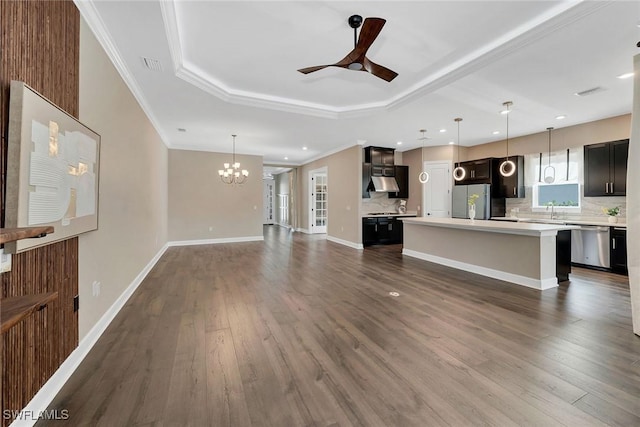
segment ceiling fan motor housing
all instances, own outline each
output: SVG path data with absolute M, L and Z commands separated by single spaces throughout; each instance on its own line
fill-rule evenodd
M 355 29 L 360 27 L 363 21 L 363 20 L 362 16 L 358 15 L 353 15 L 349 17 L 348 22 L 350 26 L 350 27 Z

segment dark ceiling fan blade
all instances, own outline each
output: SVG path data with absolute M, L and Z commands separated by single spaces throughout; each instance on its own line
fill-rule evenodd
M 332 65 L 320 65 L 322 66 L 317 66 L 309 67 L 297 70 L 298 71 L 304 74 L 308 74 L 325 68 L 330 66 Z
M 363 63 L 363 68 L 375 76 L 380 78 L 388 82 L 392 81 L 399 74 L 383 66 L 377 64 L 371 61 L 365 57 Z
M 381 31 L 385 24 L 387 20 L 380 18 L 370 18 L 365 19 L 360 32 L 356 49 L 360 54 L 366 54 L 366 52 L 375 40 Z

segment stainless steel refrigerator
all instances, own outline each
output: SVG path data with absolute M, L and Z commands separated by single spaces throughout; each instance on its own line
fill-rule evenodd
M 452 218 L 469 218 L 468 211 L 468 200 L 471 195 L 476 194 L 479 196 L 476 201 L 476 214 L 475 219 L 484 220 L 491 218 L 491 205 L 490 184 L 473 184 L 471 185 L 456 185 L 453 187 L 452 206 Z

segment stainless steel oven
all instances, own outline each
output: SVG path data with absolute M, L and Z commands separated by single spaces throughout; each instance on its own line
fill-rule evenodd
M 573 263 L 605 268 L 610 268 L 610 228 L 605 226 L 580 226 L 580 228 L 571 230 L 571 262 Z

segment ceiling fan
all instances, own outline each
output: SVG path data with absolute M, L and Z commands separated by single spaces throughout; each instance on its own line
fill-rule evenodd
M 348 20 L 350 27 L 354 29 L 354 48 L 345 58 L 334 64 L 315 66 L 297 70 L 305 75 L 331 66 L 343 68 L 356 71 L 365 71 L 388 82 L 392 81 L 398 74 L 387 68 L 370 61 L 365 55 L 381 31 L 386 22 L 386 19 L 372 17 L 366 18 L 363 24 L 363 18 L 359 15 L 352 15 Z M 359 38 L 357 35 L 357 29 L 362 25 Z

